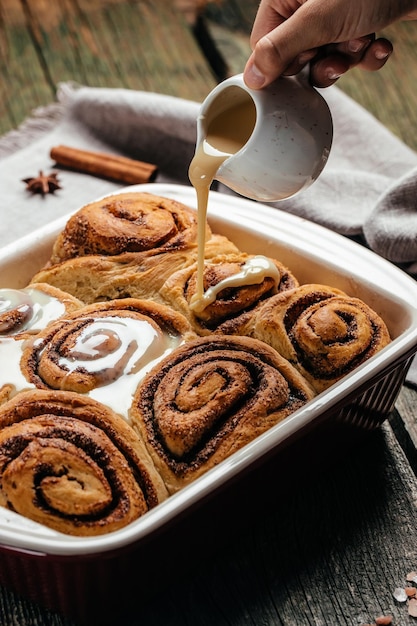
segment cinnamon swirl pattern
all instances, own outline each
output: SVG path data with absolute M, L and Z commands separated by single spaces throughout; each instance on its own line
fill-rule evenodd
M 133 299 L 122 299 L 94 305 L 88 305 L 58 321 L 52 323 L 30 343 L 24 349 L 21 361 L 21 368 L 28 381 L 38 388 L 72 391 L 90 395 L 127 417 L 132 395 L 139 381 L 151 367 L 185 340 L 194 336 L 186 319 L 167 307 L 153 302 Z
M 243 318 L 267 298 L 274 294 L 297 286 L 298 282 L 291 272 L 278 261 L 267 257 L 236 253 L 216 256 L 206 261 L 203 274 L 203 295 L 200 301 L 194 302 L 197 291 L 197 262 L 171 275 L 159 291 L 167 303 L 187 317 L 198 335 L 208 335 L 227 320 L 232 324 Z
M 195 211 L 178 202 L 147 193 L 128 192 L 111 196 L 85 206 L 69 219 L 64 229 L 55 242 L 50 260 L 48 265 L 54 265 L 70 258 L 88 255 L 117 255 L 127 252 L 141 252 L 149 250 L 164 252 L 171 250 L 180 250 L 195 242 L 197 234 L 197 223 Z M 211 231 L 207 225 L 209 237 Z
M 167 492 L 145 448 L 133 429 L 126 424 L 123 419 L 101 404 L 87 397 L 69 392 L 36 390 L 21 393 L 0 408 L 0 504 L 34 521 L 66 534 L 84 536 L 98 535 L 117 530 L 137 519 L 166 498 Z
M 314 396 L 312 389 L 299 373 L 279 354 L 263 342 L 246 337 L 211 336 L 198 338 L 178 348 L 156 366 L 141 383 L 134 398 L 131 411 L 132 425 L 145 441 L 152 458 L 170 493 L 174 492 L 211 468 L 299 408 Z
M 304 285 L 273 297 L 260 308 L 242 331 L 266 342 L 277 350 L 296 367 L 318 392 L 323 391 L 371 357 L 384 347 L 391 341 L 386 325 L 379 315 L 360 299 L 350 297 L 341 291 L 324 285 L 312 284 Z

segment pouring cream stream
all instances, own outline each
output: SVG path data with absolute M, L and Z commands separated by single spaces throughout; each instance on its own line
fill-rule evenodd
M 246 284 L 261 283 L 266 276 L 271 276 L 279 282 L 278 270 L 273 263 L 268 261 L 265 257 L 255 257 L 246 263 L 239 274 L 223 281 L 209 290 L 205 295 L 203 282 L 205 237 L 205 227 L 210 187 L 221 164 L 228 158 L 239 151 L 247 142 L 253 130 L 256 120 L 256 109 L 253 100 L 249 97 L 219 113 L 209 124 L 205 138 L 199 144 L 189 168 L 189 178 L 196 191 L 197 197 L 198 221 L 198 253 L 197 276 L 197 290 L 191 300 L 190 308 L 198 312 L 202 310 L 209 304 L 221 290 L 229 286 L 240 286 Z

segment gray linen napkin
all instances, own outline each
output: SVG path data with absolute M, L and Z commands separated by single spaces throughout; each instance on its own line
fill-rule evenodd
M 37 175 L 38 171 L 51 172 L 54 163 L 49 156 L 51 147 L 61 144 L 92 150 L 98 150 L 135 157 L 159 165 L 161 172 L 157 182 L 186 182 L 188 164 L 192 157 L 195 141 L 198 104 L 163 95 L 126 90 L 94 89 L 65 84 L 60 87 L 58 94 L 58 104 L 39 111 L 21 128 L 6 135 L 0 139 L 0 246 L 9 243 L 58 217 L 124 185 L 69 171 L 59 171 L 59 178 L 63 189 L 46 196 L 28 194 L 22 179 Z
M 61 215 L 122 185 L 69 171 L 59 172 L 63 188 L 51 196 L 29 196 L 21 179 L 38 174 L 39 170 L 50 171 L 53 165 L 49 153 L 52 146 L 62 144 L 123 154 L 157 164 L 161 169 L 156 182 L 188 183 L 187 170 L 194 152 L 199 104 L 165 95 L 119 89 L 90 88 L 66 84 L 60 87 L 56 104 L 39 112 L 20 129 L 0 139 L 0 245 L 4 245 Z M 417 154 L 392 134 L 371 115 L 336 87 L 321 91 L 332 112 L 334 124 L 334 140 L 329 160 L 320 178 L 309 189 L 293 198 L 276 204 L 279 208 L 316 222 L 342 234 L 359 239 L 381 255 L 417 276 Z M 221 185 L 220 191 L 232 193 Z

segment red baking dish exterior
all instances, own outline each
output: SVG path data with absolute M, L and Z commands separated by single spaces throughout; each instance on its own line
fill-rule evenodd
M 46 529 L 5 510 L 0 509 L 0 583 L 19 594 L 48 608 L 87 624 L 115 623 L 138 597 L 150 598 L 163 587 L 170 575 L 180 576 L 181 563 L 186 565 L 200 542 L 198 530 L 210 514 L 212 531 L 204 535 L 205 550 L 210 539 L 218 546 L 217 527 L 227 531 L 242 512 L 245 490 L 259 488 L 263 482 L 257 478 L 265 470 L 281 477 L 283 493 L 288 486 L 288 472 L 275 474 L 277 467 L 303 457 L 303 447 L 313 439 L 319 446 L 331 441 L 333 449 L 347 439 L 346 433 L 353 437 L 378 427 L 392 411 L 410 362 L 417 349 L 417 286 L 409 276 L 363 247 L 310 222 L 254 202 L 212 192 L 209 205 L 209 221 L 213 230 L 230 238 L 240 249 L 277 258 L 291 269 L 300 281 L 332 285 L 362 299 L 378 312 L 386 322 L 393 340 L 389 346 L 285 420 L 126 528 L 102 537 L 74 538 Z M 22 288 L 47 259 L 54 239 L 66 221 L 62 219 L 0 251 L 0 287 Z M 172 198 L 194 207 L 196 202 L 192 188 L 175 185 L 150 184 L 131 187 L 120 191 L 145 191 Z

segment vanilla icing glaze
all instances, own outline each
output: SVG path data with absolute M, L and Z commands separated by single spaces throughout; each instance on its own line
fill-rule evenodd
M 205 250 L 205 225 L 206 221 L 210 187 L 219 168 L 225 160 L 240 150 L 248 140 L 253 130 L 256 120 L 256 109 L 253 100 L 248 96 L 245 100 L 221 111 L 212 120 L 208 127 L 206 135 L 197 147 L 196 151 L 189 168 L 189 178 L 196 191 L 197 197 L 198 246 L 196 293 L 192 297 L 190 304 L 190 310 L 200 313 L 209 305 L 213 303 L 220 292 L 229 287 L 239 287 L 255 284 L 260 284 L 267 277 L 273 278 L 278 286 L 280 279 L 279 271 L 273 262 L 262 256 L 257 256 L 245 263 L 241 271 L 234 276 L 226 278 L 205 291 L 203 286 L 204 278 Z
M 221 111 L 211 120 L 205 136 L 198 146 L 189 167 L 189 179 L 196 191 L 197 196 L 198 248 L 197 275 L 197 289 L 193 302 L 199 302 L 203 296 L 203 278 L 205 241 L 206 231 L 205 227 L 210 187 L 219 168 L 223 162 L 242 148 L 250 137 L 256 122 L 256 109 L 253 101 L 248 95 L 246 100 L 234 103 L 231 107 Z
M 242 266 L 241 271 L 220 281 L 215 285 L 208 288 L 201 296 L 191 300 L 190 309 L 198 313 L 203 311 L 206 307 L 214 302 L 221 291 L 227 288 L 233 287 L 237 288 L 250 285 L 261 284 L 265 278 L 272 278 L 275 282 L 277 287 L 280 281 L 280 273 L 278 269 L 271 259 L 261 255 L 257 255 L 245 262 Z
M 115 316 L 94 319 L 79 332 L 72 347 L 65 356 L 59 356 L 57 360 L 59 367 L 70 374 L 78 370 L 90 373 L 96 377 L 96 386 L 85 394 L 106 405 L 123 416 L 128 420 L 133 395 L 139 383 L 149 370 L 183 341 L 180 335 L 169 334 L 145 319 Z M 66 389 L 64 374 L 61 388 Z M 39 358 L 43 355 L 41 350 Z
M 6 338 L 0 338 L 0 362 L 2 365 L 0 368 L 0 391 L 4 385 L 12 385 L 16 393 L 24 389 L 32 388 L 36 387 L 26 379 L 21 370 L 20 365 L 23 349 L 26 344 L 25 340 L 16 340 L 11 337 Z
M 49 322 L 57 319 L 65 313 L 65 304 L 58 299 L 37 289 L 28 287 L 23 289 L 0 288 L 0 362 L 2 366 L 0 370 L 0 389 L 5 385 L 12 385 L 15 392 L 30 388 L 35 388 L 33 384 L 27 381 L 20 368 L 20 362 L 26 341 L 22 339 L 13 339 L 14 336 L 24 332 L 36 334 L 45 328 Z
M 128 420 L 128 413 L 136 387 L 149 370 L 183 341 L 182 336 L 162 331 L 152 320 L 115 316 L 94 319 L 80 332 L 67 356 L 59 356 L 58 365 L 70 374 L 78 369 L 94 374 L 98 374 L 98 385 L 86 394 L 108 406 Z M 28 388 L 35 388 L 35 385 L 27 380 L 20 367 L 23 351 L 30 341 L 35 349 L 39 349 L 42 344 L 42 338 L 36 338 L 36 334 L 45 328 L 51 322 L 63 316 L 66 306 L 56 298 L 36 289 L 26 288 L 21 290 L 13 289 L 0 289 L 0 374 L 0 390 L 6 385 L 11 385 L 13 389 L 11 395 Z M 7 313 L 17 312 L 15 324 L 9 323 Z M 33 338 L 21 338 L 15 336 L 23 332 L 33 334 Z M 40 348 L 40 358 L 46 346 Z M 6 321 L 1 325 L 2 314 Z M 62 388 L 65 388 L 65 378 Z
M 62 316 L 65 312 L 65 304 L 58 299 L 35 288 L 25 288 L 20 290 L 14 289 L 2 288 L 0 291 L 0 336 L 9 336 L 24 332 L 36 333 L 46 327 L 48 323 Z M 15 311 L 17 320 L 15 324 L 6 321 L 8 313 L 12 314 Z

